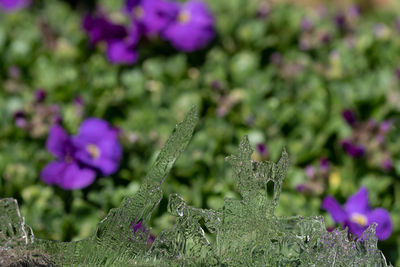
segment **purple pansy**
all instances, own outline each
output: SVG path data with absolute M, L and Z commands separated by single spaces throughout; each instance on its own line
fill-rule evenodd
M 58 160 L 48 163 L 41 172 L 41 179 L 46 183 L 51 185 L 54 184 L 64 189 L 70 190 L 75 189 L 80 189 L 86 187 L 92 183 L 93 183 L 96 174 L 94 170 L 80 166 L 74 157 L 75 149 L 72 144 L 70 138 L 64 129 L 60 125 L 55 125 L 50 130 L 46 145 L 47 150 L 55 156 Z
M 179 7 L 177 3 L 169 1 L 161 0 L 126 0 L 126 10 L 130 15 L 133 19 L 134 25 L 138 25 L 143 33 L 148 36 L 159 34 L 175 19 L 178 13 Z
M 107 48 L 107 55 L 108 59 L 111 63 L 118 64 L 131 64 L 135 63 L 138 59 L 138 55 L 136 47 L 140 39 L 140 35 L 138 29 L 133 24 L 132 27 L 126 36 L 122 38 L 118 39 L 112 39 L 108 41 Z
M 31 0 L 0 0 L 0 9 L 5 11 L 8 12 L 16 11 L 26 7 L 31 4 Z
M 98 14 L 94 15 L 87 15 L 84 17 L 82 26 L 84 30 L 88 33 L 90 40 L 91 45 L 96 45 L 98 42 L 105 41 L 119 40 L 126 37 L 128 33 L 124 26 L 113 23 L 109 20 L 102 14 Z
M 389 212 L 382 208 L 377 208 L 373 210 L 370 209 L 368 198 L 368 191 L 365 187 L 361 187 L 358 192 L 351 196 L 349 198 L 343 208 L 332 196 L 328 196 L 323 200 L 322 209 L 327 210 L 331 215 L 333 219 L 336 223 L 341 223 L 344 227 L 348 227 L 350 232 L 358 237 L 366 230 L 371 223 L 377 223 L 376 233 L 379 240 L 385 240 L 391 235 L 393 227 Z
M 181 6 L 179 13 L 177 16 L 175 21 L 171 23 L 165 31 L 163 35 L 167 40 L 169 40 L 176 49 L 186 52 L 192 52 L 203 48 L 213 39 L 215 34 L 214 23 L 214 19 L 212 13 L 204 2 L 197 0 L 193 0 L 187 2 Z
M 88 34 L 92 45 L 96 45 L 98 43 L 103 41 L 107 43 L 107 57 L 110 62 L 116 64 L 132 64 L 136 62 L 138 58 L 136 47 L 140 39 L 140 34 L 136 25 L 133 25 L 128 31 L 124 26 L 112 23 L 105 16 L 100 14 L 101 15 L 86 15 L 83 22 L 83 27 Z
M 118 131 L 110 127 L 110 126 L 106 121 L 96 118 L 88 118 L 80 126 L 78 134 L 72 137 L 72 144 L 77 148 L 75 156 L 82 163 L 98 170 L 104 175 L 109 175 L 113 173 L 117 170 L 122 153 L 122 149 L 118 141 Z
M 54 184 L 66 190 L 80 189 L 88 186 L 95 181 L 96 171 L 100 171 L 104 175 L 109 175 L 117 170 L 122 153 L 122 149 L 118 141 L 118 133 L 108 125 L 108 123 L 100 119 L 91 118 L 84 121 L 80 127 L 78 135 L 70 137 L 64 129 L 58 125 L 53 126 L 50 130 L 46 145 L 47 150 L 55 156 L 56 160 L 46 165 L 41 172 L 41 179 L 48 184 Z

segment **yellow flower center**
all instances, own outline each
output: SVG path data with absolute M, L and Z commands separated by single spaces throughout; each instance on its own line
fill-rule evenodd
M 350 220 L 353 222 L 354 222 L 360 225 L 361 226 L 366 226 L 368 224 L 368 220 L 366 216 L 358 213 L 353 213 L 351 216 Z
M 178 17 L 178 21 L 181 23 L 187 23 L 190 19 L 190 13 L 187 11 L 183 11 L 179 13 Z
M 329 183 L 331 187 L 335 188 L 339 187 L 339 186 L 341 182 L 341 177 L 339 173 L 335 171 L 336 172 L 332 172 L 329 177 Z
M 100 156 L 100 152 L 99 148 L 95 145 L 94 144 L 90 144 L 86 146 L 86 150 L 90 155 L 93 158 L 91 159 L 96 159 Z
M 134 8 L 133 11 L 133 15 L 137 18 L 142 18 L 144 15 L 144 9 L 142 7 L 138 6 Z

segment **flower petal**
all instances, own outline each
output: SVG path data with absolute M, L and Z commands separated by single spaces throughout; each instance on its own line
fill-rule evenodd
M 344 227 L 348 227 L 350 232 L 358 237 L 360 237 L 364 231 L 368 228 L 368 225 L 364 226 L 362 226 L 354 222 L 348 221 L 347 220 L 344 224 Z
M 370 208 L 369 209 L 368 198 L 368 192 L 367 188 L 363 187 L 361 187 L 358 192 L 349 197 L 345 205 L 345 209 L 348 214 L 355 213 L 365 214 L 369 212 Z
M 3 10 L 7 12 L 17 11 L 18 10 L 26 7 L 31 4 L 31 0 L 0 0 L 0 10 Z
M 56 162 L 51 162 L 46 165 L 42 170 L 40 174 L 41 180 L 47 184 L 51 185 L 54 184 L 58 184 L 61 179 L 63 178 L 64 174 L 64 172 L 68 164 L 64 162 L 58 162 L 54 161 Z
M 105 121 L 101 119 L 97 118 L 89 118 L 82 122 L 82 123 L 79 129 L 79 133 L 76 137 L 80 139 L 84 139 L 93 143 L 96 143 L 103 138 L 104 135 L 111 131 L 110 125 Z
M 98 163 L 97 161 L 95 167 L 99 169 L 104 176 L 107 176 L 112 174 L 117 171 L 119 165 L 119 161 L 115 161 L 105 157 L 100 159 L 99 159 Z
M 327 196 L 323 201 L 322 205 L 322 209 L 326 210 L 330 213 L 332 217 L 335 222 L 344 222 L 348 217 L 346 213 L 340 205 L 336 200 L 335 198 L 331 196 Z
M 48 137 L 46 141 L 46 149 L 50 152 L 55 156 L 61 159 L 65 157 L 66 155 L 66 146 L 68 146 L 69 141 L 69 137 L 67 133 L 64 129 L 64 128 L 58 125 L 53 125 L 50 130 Z
M 127 5 L 128 11 L 133 17 L 134 23 L 137 23 L 142 29 L 144 34 L 148 36 L 152 36 L 161 33 L 175 18 L 177 14 L 179 9 L 179 5 L 175 1 L 155 0 L 148 0 L 144 1 L 128 1 Z M 136 14 L 135 10 L 141 10 L 140 14 Z
M 175 22 L 172 22 L 163 33 L 163 37 L 171 42 L 171 44 L 177 49 L 186 52 L 192 52 L 203 48 L 215 37 L 214 23 L 214 19 L 212 14 L 207 5 L 203 1 L 191 0 L 193 1 L 188 1 L 182 6 L 179 14 Z M 185 17 L 184 21 L 181 20 Z
M 64 189 L 68 190 L 79 189 L 85 188 L 94 182 L 96 174 L 93 170 L 86 168 L 82 168 L 77 165 L 79 164 L 73 163 L 69 163 L 64 172 L 64 174 L 63 178 L 59 181 L 58 185 Z
M 378 224 L 376 229 L 376 233 L 379 240 L 384 240 L 388 238 L 391 234 L 393 229 L 393 225 L 389 212 L 382 208 L 377 208 L 367 215 L 369 224 L 374 223 L 374 222 Z
M 109 42 L 107 48 L 107 56 L 109 61 L 114 64 L 131 64 L 135 63 L 138 59 L 138 54 L 136 50 L 135 46 L 126 43 L 125 40 L 119 40 L 117 41 Z

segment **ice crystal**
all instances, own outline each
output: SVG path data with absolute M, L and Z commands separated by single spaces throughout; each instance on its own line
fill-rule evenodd
M 36 239 L 20 214 L 16 200 L 8 198 L 0 200 L 0 266 L 24 266 L 79 265 L 96 266 L 100 265 L 181 266 L 387 266 L 384 256 L 377 248 L 377 239 L 375 233 L 375 224 L 371 225 L 358 240 L 350 239 L 347 230 L 327 232 L 322 217 L 275 217 L 274 211 L 279 199 L 282 183 L 289 165 L 288 154 L 284 151 L 278 163 L 268 162 L 251 162 L 251 156 L 253 152 L 246 135 L 241 141 L 238 154 L 227 158 L 233 169 L 241 199 L 226 199 L 223 208 L 217 211 L 201 209 L 189 206 L 179 195 L 173 194 L 169 196 L 168 213 L 176 217 L 176 224 L 158 235 L 150 247 L 148 242 L 150 233 L 148 223 L 154 210 L 158 205 L 162 197 L 161 184 L 177 159 L 189 142 L 198 119 L 194 107 L 181 123 L 177 125 L 144 180 L 139 190 L 134 196 L 125 198 L 119 208 L 112 209 L 98 225 L 94 234 L 87 239 L 73 242 L 64 242 Z M 216 238 L 208 240 L 202 225 Z M 132 225 L 142 230 L 132 232 Z

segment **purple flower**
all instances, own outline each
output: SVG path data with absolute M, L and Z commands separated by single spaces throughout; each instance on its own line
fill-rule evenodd
M 104 41 L 108 41 L 119 40 L 126 37 L 128 33 L 124 26 L 115 24 L 108 20 L 104 15 L 100 14 L 94 15 L 85 15 L 82 26 L 84 30 L 88 33 L 90 40 L 91 45 L 95 45 L 99 42 Z
M 382 161 L 381 166 L 384 170 L 385 171 L 390 171 L 393 167 L 393 163 L 391 159 L 389 158 L 387 158 Z
M 20 77 L 21 72 L 19 67 L 14 65 L 15 66 L 11 66 L 8 70 L 8 74 L 10 78 L 15 79 L 19 79 Z
M 327 210 L 331 215 L 333 219 L 336 223 L 341 223 L 344 227 L 348 227 L 350 232 L 358 237 L 366 230 L 371 223 L 377 223 L 376 233 L 379 240 L 385 240 L 391 235 L 393 226 L 389 212 L 382 208 L 378 208 L 373 210 L 370 209 L 368 201 L 368 191 L 365 187 L 361 187 L 358 192 L 349 197 L 343 209 L 333 196 L 328 196 L 323 200 L 322 209 Z
M 357 5 L 353 5 L 349 7 L 346 12 L 348 16 L 351 20 L 354 20 L 360 17 L 361 13 L 362 13 L 360 7 Z
M 395 69 L 395 75 L 397 79 L 400 79 L 400 67 L 399 67 Z
M 152 233 L 151 235 L 150 231 L 143 225 L 142 220 L 138 220 L 140 221 L 135 224 L 134 222 L 131 223 L 129 227 L 135 237 L 141 237 L 141 238 L 147 235 L 148 235 L 147 243 L 149 248 L 151 246 L 155 239 L 155 237 Z
M 400 33 L 400 19 L 398 18 L 396 18 L 394 22 L 394 28 L 396 29 L 397 33 Z
M 355 144 L 352 141 L 348 140 L 343 140 L 342 142 L 342 146 L 346 151 L 349 155 L 356 158 L 361 157 L 365 154 L 365 149 L 363 146 Z
M 320 159 L 319 166 L 320 171 L 325 172 L 327 172 L 329 170 L 330 166 L 330 164 L 327 158 L 325 157 L 323 157 Z
M 18 128 L 24 128 L 26 127 L 28 123 L 27 120 L 26 115 L 22 110 L 18 110 L 20 111 L 15 112 L 13 116 L 14 118 L 15 123 Z
M 375 130 L 374 129 L 378 126 L 378 122 L 374 119 L 369 119 L 366 123 L 366 129 L 371 132 Z
M 24 8 L 31 4 L 31 0 L 0 0 L 0 9 L 6 12 L 11 12 L 19 10 Z
M 269 2 L 262 2 L 259 6 L 257 10 L 256 17 L 263 19 L 267 17 L 271 10 L 271 8 L 269 4 L 267 3 Z
M 222 85 L 220 81 L 216 80 L 213 80 L 211 84 L 211 88 L 216 91 L 220 91 L 222 89 Z
M 314 166 L 310 165 L 308 165 L 307 167 L 306 165 L 305 171 L 306 175 L 308 178 L 309 179 L 313 179 L 316 174 L 316 171 Z
M 46 165 L 41 172 L 41 179 L 48 184 L 54 184 L 66 190 L 80 189 L 88 186 L 95 181 L 96 171 L 100 171 L 104 175 L 109 175 L 116 171 L 122 154 L 122 149 L 117 139 L 117 132 L 110 127 L 107 122 L 100 119 L 91 118 L 84 121 L 81 125 L 77 136 L 70 137 L 64 129 L 58 125 L 53 126 L 50 130 L 46 145 L 47 150 L 55 156 L 56 160 Z
M 349 109 L 345 109 L 344 111 L 343 109 L 342 116 L 350 126 L 354 126 L 357 122 L 357 118 L 355 113 L 353 113 L 355 112 Z
M 271 54 L 270 59 L 271 62 L 276 65 L 280 65 L 282 62 L 283 61 L 282 56 L 279 52 L 275 52 Z
M 321 38 L 321 42 L 324 44 L 327 44 L 331 42 L 332 38 L 332 36 L 328 33 L 324 33 Z
M 84 106 L 84 101 L 82 97 L 80 96 L 78 96 L 74 98 L 74 104 L 77 106 Z
M 178 4 L 173 2 L 161 0 L 126 0 L 126 10 L 131 16 L 133 18 L 134 24 L 137 24 L 141 29 L 145 35 L 150 36 L 154 35 L 159 34 L 176 18 L 179 8 Z
M 49 163 L 43 168 L 40 175 L 42 180 L 46 183 L 51 185 L 54 184 L 66 190 L 79 189 L 86 187 L 95 181 L 95 171 L 88 168 L 83 167 L 79 164 L 74 156 L 75 149 L 72 144 L 70 138 L 64 129 L 60 125 L 55 125 L 50 130 L 46 145 L 47 150 L 53 154 L 58 160 Z
M 183 4 L 175 21 L 168 26 L 163 35 L 168 40 L 169 40 L 176 49 L 186 52 L 192 52 L 204 48 L 213 38 L 215 34 L 214 25 L 214 19 L 212 14 L 205 3 L 199 0 L 192 0 Z
M 265 144 L 261 143 L 259 143 L 258 145 L 257 143 L 257 147 L 258 153 L 262 156 L 266 156 L 268 153 L 268 148 Z
M 387 134 L 390 130 L 392 126 L 392 121 L 386 120 L 384 121 L 380 124 L 380 126 L 379 130 L 380 134 Z
M 336 24 L 336 25 L 339 29 L 339 30 L 343 31 L 343 30 L 347 29 L 348 26 L 347 21 L 347 20 L 344 14 L 339 14 L 335 16 L 334 20 Z
M 124 26 L 115 24 L 110 21 L 104 16 L 100 14 L 95 16 L 89 15 L 85 16 L 83 23 L 83 27 L 88 34 L 90 39 L 90 43 L 94 45 L 104 40 L 107 44 L 107 57 L 110 62 L 116 64 L 132 64 L 136 62 L 138 58 L 136 47 L 140 39 L 140 35 L 139 30 L 135 24 L 128 31 Z
M 40 103 L 44 101 L 46 97 L 46 91 L 43 90 L 43 89 L 39 89 L 34 92 L 35 96 L 35 101 L 36 103 Z
M 127 36 L 123 38 L 119 39 L 113 39 L 108 41 L 107 50 L 107 55 L 108 59 L 111 63 L 118 64 L 131 64 L 135 63 L 138 59 L 138 54 L 136 48 L 138 41 L 139 43 L 140 36 L 137 28 L 133 25 Z
M 301 184 L 297 185 L 295 189 L 296 189 L 297 192 L 301 193 L 305 193 L 308 189 L 308 187 L 304 184 Z
M 97 169 L 104 175 L 110 175 L 117 170 L 122 153 L 122 149 L 118 141 L 118 132 L 109 125 L 106 121 L 96 118 L 89 118 L 82 123 L 79 129 L 79 133 L 71 139 L 72 143 L 76 149 L 75 156 L 78 160 L 89 167 Z
M 301 22 L 301 29 L 304 31 L 311 31 L 313 29 L 314 25 L 312 20 L 308 18 L 303 18 Z

